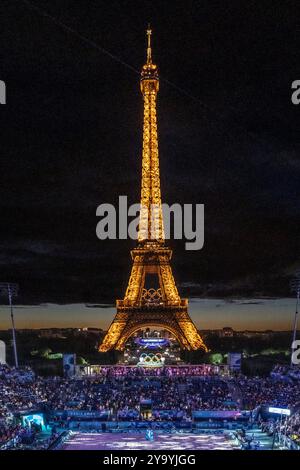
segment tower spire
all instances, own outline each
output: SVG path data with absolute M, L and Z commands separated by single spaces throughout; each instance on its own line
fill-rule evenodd
M 164 243 L 164 234 L 160 184 L 159 156 L 158 147 L 156 108 L 157 95 L 159 88 L 159 80 L 157 66 L 152 63 L 151 37 L 152 31 L 148 24 L 147 35 L 148 40 L 147 47 L 147 63 L 142 67 L 140 87 L 143 95 L 144 107 L 143 130 L 142 174 L 141 195 L 141 204 L 140 219 L 138 237 L 139 242 L 152 241 L 159 243 Z
M 152 63 L 152 58 L 151 41 L 152 30 L 149 23 L 148 26 L 146 33 L 147 35 L 147 63 L 148 65 Z

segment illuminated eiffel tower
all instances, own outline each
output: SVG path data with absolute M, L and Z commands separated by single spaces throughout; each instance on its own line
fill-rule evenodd
M 183 349 L 194 350 L 201 348 L 208 351 L 188 313 L 188 300 L 180 298 L 173 276 L 170 264 L 172 250 L 165 245 L 161 198 L 158 147 L 156 111 L 157 94 L 159 89 L 159 80 L 157 66 L 152 62 L 151 39 L 151 29 L 147 29 L 148 42 L 146 63 L 142 68 L 140 84 L 144 102 L 143 135 L 141 202 L 138 235 L 138 246 L 131 251 L 133 264 L 128 286 L 123 300 L 117 300 L 117 313 L 99 349 L 100 353 L 112 349 L 123 350 L 128 339 L 138 330 L 151 326 L 168 330 L 176 338 Z

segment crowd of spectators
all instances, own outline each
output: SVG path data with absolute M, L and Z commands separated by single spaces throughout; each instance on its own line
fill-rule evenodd
M 30 369 L 18 370 L 0 365 L 0 445 L 9 440 L 20 439 L 24 441 L 24 432 L 12 417 L 21 411 L 45 410 L 49 415 L 55 411 L 77 410 L 88 411 L 107 411 L 112 420 L 142 420 L 141 403 L 146 402 L 151 403 L 153 421 L 169 419 L 191 420 L 193 410 L 227 410 L 246 409 L 251 410 L 265 404 L 289 408 L 295 411 L 300 407 L 300 388 L 297 378 L 293 377 L 288 381 L 279 379 L 278 373 L 283 374 L 282 370 L 275 369 L 274 374 L 267 378 L 238 376 L 230 379 L 215 375 L 215 369 L 205 366 L 167 367 L 156 369 L 113 367 L 102 368 L 99 374 L 95 377 L 66 378 L 58 377 L 41 378 L 36 376 Z M 294 413 L 290 419 L 287 428 L 290 436 L 299 440 L 299 414 Z M 165 415 L 164 410 L 170 413 Z
M 300 412 L 298 411 L 290 416 L 278 419 L 270 418 L 266 420 L 260 419 L 259 422 L 261 429 L 269 435 L 274 437 L 274 442 L 278 442 L 285 447 L 289 442 L 296 446 L 300 449 Z
M 22 428 L 20 424 L 18 425 L 5 421 L 0 424 L 0 445 L 10 440 L 16 439 L 19 435 L 20 432 Z
M 97 377 L 72 379 L 57 377 L 44 378 L 36 377 L 30 369 L 21 370 L 11 369 L 5 366 L 0 366 L 0 407 L 1 419 L 0 444 L 8 440 L 18 439 L 21 429 L 13 424 L 12 416 L 19 412 L 30 411 L 43 409 L 48 412 L 70 410 L 101 411 L 107 410 L 112 419 L 122 420 L 127 419 L 131 420 L 142 419 L 140 412 L 140 403 L 144 400 L 150 400 L 152 408 L 157 411 L 153 415 L 153 419 L 158 421 L 164 419 L 158 410 L 169 410 L 169 418 L 174 417 L 189 420 L 194 409 L 229 409 L 233 407 L 231 394 L 225 381 L 218 377 L 214 376 L 213 369 L 208 366 L 174 368 L 170 367 L 148 370 L 144 369 L 119 367 L 111 368 L 103 368 Z
M 273 369 L 271 373 L 271 377 L 275 380 L 277 380 L 289 383 L 293 383 L 296 381 L 300 381 L 300 368 L 297 368 L 280 365 L 276 365 Z
M 289 382 L 278 380 L 276 380 L 272 377 L 263 378 L 259 377 L 243 377 L 236 378 L 236 385 L 239 389 L 242 397 L 242 407 L 249 410 L 253 409 L 259 405 L 269 404 L 273 406 L 284 407 L 294 409 L 300 408 L 300 390 L 299 383 L 296 381 Z
M 102 367 L 101 366 L 100 373 L 101 376 L 110 377 L 118 377 L 122 376 L 131 377 L 146 377 L 144 376 L 158 377 L 195 376 L 215 376 L 219 375 L 220 370 L 218 366 L 206 364 L 199 364 L 201 365 L 187 366 L 168 366 L 153 368 L 149 367 L 149 368 L 126 366 Z
M 8 441 L 16 443 L 20 442 L 25 431 L 20 424 L 16 425 L 12 412 L 12 408 L 18 408 L 24 406 L 31 406 L 32 404 L 24 390 L 25 385 L 32 384 L 35 378 L 33 371 L 29 368 L 20 369 L 10 368 L 5 365 L 0 365 L 0 445 L 1 445 Z
M 300 447 L 300 412 L 295 412 L 291 417 L 287 418 L 287 422 L 282 431 L 285 434 L 294 442 Z

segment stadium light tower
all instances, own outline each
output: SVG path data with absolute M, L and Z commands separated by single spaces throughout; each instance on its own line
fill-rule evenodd
M 13 343 L 14 353 L 15 365 L 17 369 L 19 365 L 18 362 L 17 348 L 16 341 L 16 336 L 14 319 L 13 308 L 13 299 L 17 296 L 19 288 L 18 284 L 14 283 L 5 282 L 1 282 L 0 285 L 0 296 L 7 296 L 10 308 L 12 327 Z
M 293 344 L 296 339 L 297 333 L 298 312 L 298 311 L 300 295 L 300 270 L 297 270 L 294 277 L 291 281 L 290 285 L 291 287 L 291 291 L 296 293 L 296 304 L 294 320 L 292 343 L 291 350 L 292 348 L 291 355 L 291 367 L 293 364 L 292 362 Z

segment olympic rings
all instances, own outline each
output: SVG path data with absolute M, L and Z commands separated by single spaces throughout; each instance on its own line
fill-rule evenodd
M 158 301 L 162 299 L 162 293 L 161 288 L 158 288 L 157 290 L 153 288 L 148 289 L 148 290 L 144 288 L 142 292 L 142 296 L 143 300 L 150 302 L 154 302 Z
M 161 354 L 159 353 L 153 354 L 155 353 L 142 353 L 139 359 L 139 362 L 141 366 L 142 364 L 149 365 L 160 365 L 164 362 Z

